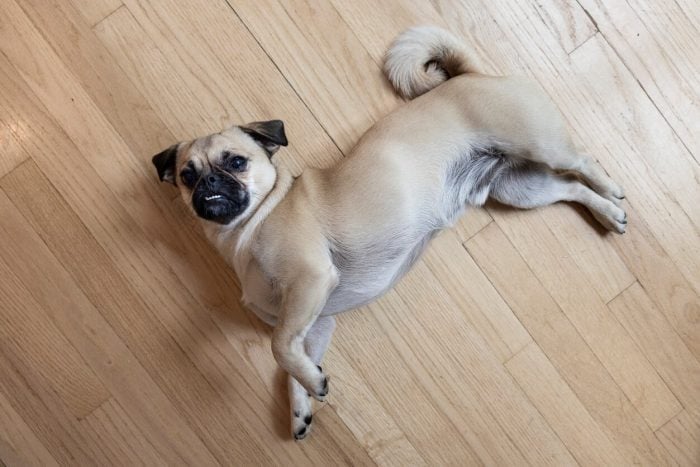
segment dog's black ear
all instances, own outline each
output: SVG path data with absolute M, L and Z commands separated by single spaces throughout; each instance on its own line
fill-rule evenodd
M 152 161 L 157 170 L 160 181 L 170 182 L 168 183 L 176 184 L 175 179 L 175 172 L 177 151 L 179 145 L 176 144 L 153 156 Z
M 273 120 L 269 121 L 254 122 L 240 126 L 241 130 L 253 137 L 267 152 L 270 157 L 278 150 L 280 146 L 287 146 L 288 142 L 285 134 L 283 121 L 279 120 Z

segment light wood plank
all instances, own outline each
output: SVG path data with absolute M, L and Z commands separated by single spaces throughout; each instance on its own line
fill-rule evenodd
M 595 37 L 571 54 L 573 68 L 588 93 L 588 100 L 598 107 L 606 107 L 618 110 L 614 123 L 621 132 L 612 135 L 617 142 L 632 146 L 632 150 L 614 147 L 613 151 L 619 151 L 613 158 L 626 168 L 632 165 L 649 170 L 638 179 L 623 182 L 632 205 L 640 211 L 646 221 L 660 232 L 668 229 L 667 224 L 656 223 L 652 224 L 653 218 L 662 219 L 660 203 L 650 194 L 646 179 L 654 179 L 664 194 L 676 200 L 685 213 L 679 221 L 678 228 L 684 229 L 688 219 L 694 226 L 694 235 L 678 245 L 686 248 L 687 253 L 700 254 L 697 244 L 700 213 L 700 167 L 659 113 L 644 91 L 638 85 L 637 77 L 632 75 L 618 57 L 614 49 L 600 37 Z M 656 201 L 653 211 L 647 211 L 646 202 Z M 689 261 L 687 267 L 690 275 L 698 272 Z M 647 168 L 640 164 L 640 160 L 646 161 Z M 606 168 L 613 165 L 608 163 Z
M 357 39 L 373 59 L 377 65 L 381 65 L 385 52 L 395 37 L 406 28 L 422 23 L 443 26 L 444 22 L 430 2 L 413 2 L 410 7 L 404 1 L 376 2 L 362 0 L 355 2 L 348 2 L 332 0 L 333 6 L 346 24 L 354 31 Z
M 276 0 L 264 0 L 255 2 L 241 2 L 234 5 L 234 9 L 317 117 L 345 155 L 377 118 L 398 102 L 398 98 L 390 91 L 381 71 L 330 3 L 323 2 Z M 308 28 L 294 20 L 301 16 L 314 24 L 314 28 Z M 275 24 L 274 28 L 269 27 L 270 22 Z
M 511 441 L 528 462 L 539 465 L 546 464 L 562 465 L 575 463 L 569 452 L 507 374 L 483 339 L 464 318 L 459 308 L 423 263 L 417 263 L 413 269 L 396 287 L 396 291 L 406 305 L 404 310 L 393 309 L 386 315 L 396 322 L 395 326 L 408 342 L 418 343 L 428 354 L 420 357 L 438 384 L 448 395 L 463 400 L 467 398 L 464 393 L 469 391 L 490 411 L 491 423 L 498 423 Z M 456 388 L 453 380 L 460 381 Z
M 108 451 L 110 459 L 118 460 L 118 463 L 125 465 L 137 465 L 160 466 L 168 465 L 124 411 L 114 399 L 109 399 L 80 422 L 86 429 L 87 436 L 91 437 L 95 443 L 104 446 Z
M 40 96 L 53 96 L 49 108 L 60 108 L 57 116 L 69 115 L 71 110 L 81 113 L 81 101 L 86 95 L 105 111 L 97 120 L 91 111 L 86 116 L 95 123 L 83 127 L 84 136 L 75 140 L 80 144 L 85 143 L 85 136 L 99 134 L 102 120 L 106 120 L 121 136 L 125 144 L 136 154 L 146 157 L 173 143 L 174 138 L 130 80 L 125 75 L 90 28 L 89 24 L 70 2 L 46 2 L 39 0 L 27 0 L 18 4 L 24 14 L 10 3 L 6 5 L 8 17 L 14 18 L 15 24 L 5 32 L 24 39 L 9 41 L 3 49 Z M 96 150 L 110 151 L 102 146 L 96 146 Z M 38 39 L 35 30 L 40 32 L 42 39 Z
M 658 464 L 663 462 L 666 454 L 643 419 L 557 304 L 534 275 L 529 267 L 495 222 L 466 243 L 467 249 L 533 337 L 543 351 L 592 416 L 629 462 Z
M 412 444 L 390 414 L 383 407 L 366 383 L 346 360 L 342 354 L 331 349 L 325 363 L 327 370 L 331 371 L 334 389 L 334 394 L 331 404 L 340 419 L 359 441 L 374 462 L 378 465 L 428 465 Z
M 403 360 L 406 356 L 398 351 L 384 333 L 374 314 L 385 312 L 373 304 L 354 313 L 340 316 L 328 361 L 328 369 L 333 372 L 333 386 L 344 385 L 349 396 L 334 405 L 345 420 L 364 430 L 356 432 L 358 439 L 371 440 L 371 452 L 380 452 L 388 461 L 395 460 L 404 465 L 414 464 L 415 460 L 405 459 L 405 452 L 397 442 L 380 442 L 391 431 L 383 427 L 385 421 L 390 415 L 428 465 L 471 463 L 480 463 L 479 458 L 462 435 L 460 427 L 455 427 L 450 417 L 436 406 L 431 393 L 424 388 L 423 382 L 414 369 L 417 362 Z M 367 398 L 377 399 L 379 407 L 365 410 Z M 363 380 L 369 387 L 366 394 L 356 388 Z M 338 367 L 336 355 L 342 355 L 345 367 Z M 342 372 L 341 383 L 337 376 Z
M 680 465 L 685 466 L 696 466 L 700 458 L 700 426 L 697 415 L 692 415 L 685 410 L 657 431 L 657 436 L 661 441 L 671 455 L 674 461 Z
M 679 0 L 675 3 L 677 3 L 688 18 L 689 22 L 693 24 L 696 28 L 700 28 L 700 6 L 696 5 L 698 4 L 692 0 Z
M 232 273 L 227 269 L 225 274 L 218 274 L 214 271 L 206 276 L 202 276 L 199 272 L 208 268 L 213 259 L 219 270 L 224 269 L 223 262 L 214 255 L 198 255 L 195 250 L 184 250 L 189 260 L 185 263 L 176 258 L 175 252 L 182 252 L 181 245 L 192 243 L 192 238 L 185 239 L 163 238 L 162 233 L 168 230 L 167 226 L 177 222 L 171 213 L 164 212 L 157 203 L 143 203 L 143 199 L 153 198 L 162 200 L 167 192 L 155 184 L 141 184 L 139 175 L 145 172 L 153 178 L 152 169 L 145 166 L 138 158 L 134 158 L 124 145 L 119 137 L 105 137 L 111 130 L 89 99 L 77 88 L 61 65 L 35 36 L 30 38 L 36 42 L 36 48 L 43 51 L 53 67 L 56 74 L 65 76 L 60 82 L 69 89 L 60 92 L 42 87 L 42 83 L 34 83 L 35 87 L 48 105 L 55 110 L 71 136 L 83 147 L 98 147 L 97 155 L 91 151 L 86 153 L 101 175 L 118 192 L 123 190 L 121 180 L 127 179 L 132 182 L 129 188 L 134 195 L 121 198 L 130 204 L 129 208 L 134 217 L 149 220 L 141 224 L 151 232 L 153 240 L 172 264 L 181 266 L 177 270 L 184 283 L 198 298 L 207 297 L 203 302 L 220 310 L 222 315 L 232 307 L 240 310 L 240 306 L 232 300 L 231 295 L 222 293 L 230 288 Z M 71 115 L 60 113 L 61 101 L 66 94 L 74 94 L 77 102 L 75 109 L 82 109 Z M 110 153 L 119 154 L 120 168 L 115 168 L 108 158 L 95 156 L 102 153 Z M 248 366 L 236 356 L 229 360 L 237 364 Z M 163 215 L 170 216 L 170 221 L 160 223 L 155 219 L 162 219 Z M 82 130 L 87 127 L 96 127 L 91 134 L 87 134 Z M 244 341 L 237 336 L 229 339 L 229 343 Z M 87 122 L 81 124 L 79 119 L 87 117 Z M 225 347 L 225 353 L 229 353 L 229 347 Z M 207 284 L 204 289 L 199 284 Z M 216 293 L 211 294 L 212 287 Z M 200 237 L 197 242 L 203 243 Z M 124 155 L 132 156 L 125 159 Z M 177 235 L 181 232 L 172 232 Z
M 581 0 L 580 4 L 585 8 L 597 23 L 602 33 L 621 59 L 691 152 L 696 162 L 700 160 L 700 104 L 697 99 L 700 94 L 700 53 L 695 45 L 700 31 L 700 12 L 696 2 L 687 2 L 682 6 L 678 2 L 648 1 L 608 2 L 597 0 Z M 663 160 L 668 162 L 669 154 L 665 150 Z
M 137 85 L 179 139 L 188 139 L 235 124 L 264 119 L 280 118 L 285 120 L 289 146 L 277 154 L 298 173 L 305 164 L 325 166 L 340 158 L 336 145 L 323 134 L 323 128 L 297 95 L 227 4 L 220 1 L 197 0 L 184 3 L 171 0 L 143 2 L 129 0 L 125 2 L 129 12 L 119 11 L 96 28 L 96 32 L 131 79 Z M 198 90 L 193 98 L 187 88 L 193 87 Z M 186 109 L 181 105 L 180 100 L 188 104 Z
M 681 409 L 680 404 L 628 333 L 610 314 L 604 304 L 582 277 L 575 264 L 568 259 L 566 251 L 537 212 L 511 212 L 494 214 L 497 223 L 522 256 L 561 309 L 653 430 L 663 425 Z
M 496 291 L 473 260 L 461 246 L 461 242 L 454 232 L 447 231 L 439 235 L 432 243 L 424 259 L 425 263 L 457 306 L 462 310 L 473 328 L 483 337 L 503 363 L 532 341 L 531 336 Z
M 446 416 L 466 441 L 481 463 L 491 465 L 521 465 L 527 462 L 522 454 L 479 397 L 468 380 L 461 376 L 457 376 L 452 367 L 464 362 L 450 362 L 444 355 L 450 352 L 444 348 L 443 340 L 434 341 L 423 339 L 420 346 L 415 345 L 416 339 L 409 333 L 405 333 L 406 328 L 413 329 L 414 325 L 407 318 L 412 318 L 418 313 L 411 310 L 395 290 L 389 292 L 378 302 L 369 306 L 376 319 L 382 334 L 388 339 L 405 361 L 412 362 L 411 369 L 423 390 L 429 394 L 436 409 Z M 454 384 L 455 379 L 461 382 L 458 385 Z M 441 359 L 438 364 L 434 359 Z
M 205 78 L 182 59 L 170 56 L 166 57 L 134 18 L 127 7 L 123 6 L 93 28 L 96 35 L 134 85 L 178 138 L 187 139 L 217 131 L 222 127 L 229 125 L 231 103 L 222 101 L 222 94 L 218 88 L 211 89 L 203 82 Z M 173 144 L 176 140 L 173 135 L 167 145 Z
M 653 302 L 663 313 L 696 359 L 700 359 L 700 319 L 698 319 L 698 310 L 700 310 L 700 298 L 679 270 L 677 266 L 664 250 L 660 242 L 655 238 L 646 224 L 642 222 L 638 222 L 635 229 L 631 229 L 623 238 L 615 238 L 618 250 L 633 271 Z M 640 217 L 632 212 L 631 217 Z
M 69 0 L 86 20 L 91 25 L 96 24 L 115 11 L 122 5 L 121 0 Z
M 600 298 L 603 303 L 607 303 L 628 287 L 635 281 L 635 277 L 630 268 L 623 260 L 623 256 L 617 251 L 616 246 L 622 244 L 607 234 L 584 207 L 567 203 L 559 203 L 548 207 L 543 213 L 542 218 L 554 235 L 561 239 L 560 243 L 565 250 L 567 255 L 575 265 L 580 275 Z M 632 212 L 628 217 L 637 218 Z M 516 228 L 520 229 L 524 226 L 519 224 Z M 491 210 L 499 208 L 491 207 Z
M 532 343 L 506 363 L 506 367 L 526 393 L 528 397 L 569 449 L 580 465 L 625 465 L 625 461 L 613 443 L 592 418 L 580 401 L 563 380 L 546 356 L 537 345 Z
M 591 19 L 581 7 L 577 0 L 540 0 L 536 2 L 532 2 L 536 9 L 535 11 L 540 17 L 543 23 L 545 23 L 556 38 L 557 41 L 566 53 L 570 53 L 592 37 L 597 31 L 597 27 Z
M 387 465 L 381 462 L 377 463 L 355 438 L 350 429 L 330 405 L 326 405 L 322 409 L 314 413 L 313 435 L 306 438 L 305 447 L 306 452 L 310 454 L 310 465 L 333 465 L 364 466 Z M 408 454 L 407 458 L 413 460 L 410 452 L 416 453 L 410 445 L 404 445 L 397 454 L 402 455 Z
M 493 220 L 487 210 L 483 208 L 469 208 L 466 212 L 455 224 L 451 229 L 454 230 L 461 241 L 466 241 L 485 227 Z
M 154 382 L 138 361 L 49 250 L 47 246 L 16 209 L 11 206 L 3 193 L 0 197 L 0 207 L 5 222 L 1 228 L 4 237 L 17 239 L 12 245 L 0 242 L 0 254 L 15 274 L 22 278 L 33 296 L 49 314 L 55 323 L 121 404 L 150 441 L 170 464 L 191 463 L 210 465 L 215 463 L 214 458 Z M 23 187 L 29 183 L 38 191 L 48 186 L 36 183 L 44 177 L 33 163 L 27 163 L 1 181 L 0 186 L 17 199 L 21 199 Z M 84 227 L 78 224 L 69 227 L 66 223 L 76 219 L 65 204 L 39 202 L 31 220 L 44 219 L 70 231 L 84 231 Z M 34 192 L 34 199 L 51 199 L 54 191 Z
M 22 150 L 19 144 L 16 143 L 17 139 L 15 135 L 21 135 L 26 131 L 25 127 L 27 123 L 19 121 L 8 121 L 1 121 L 0 132 L 0 144 L 3 148 L 3 154 L 0 158 L 0 178 L 10 172 L 24 161 L 27 156 Z
M 16 367 L 4 354 L 0 353 L 0 391 L 23 420 L 49 452 L 59 465 L 90 465 L 99 464 L 106 465 L 110 463 L 109 458 L 103 446 L 97 446 L 84 434 L 77 419 L 66 408 L 55 392 L 45 385 L 38 382 L 30 375 L 24 375 L 20 368 Z M 32 457 L 28 452 L 24 457 Z
M 700 364 L 684 344 L 665 318 L 653 304 L 642 287 L 636 283 L 608 305 L 610 309 L 635 340 L 639 348 L 643 350 L 647 357 L 688 412 L 700 418 Z
M 57 462 L 32 430 L 14 409 L 4 394 L 0 393 L 0 462 L 10 466 L 16 465 L 37 466 L 58 466 Z
M 87 366 L 76 350 L 48 317 L 43 309 L 33 298 L 26 288 L 3 260 L 0 266 L 0 292 L 3 297 L 3 312 L 0 316 L 0 335 L 2 339 L 0 350 L 26 378 L 31 379 L 34 384 L 44 386 L 47 391 L 53 391 L 69 413 L 78 418 L 85 416 L 94 410 L 109 397 L 109 393 L 96 376 Z M 0 195 L 0 210 L 4 210 L 8 202 L 6 197 Z

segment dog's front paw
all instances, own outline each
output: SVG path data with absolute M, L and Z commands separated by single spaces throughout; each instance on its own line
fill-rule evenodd
M 291 423 L 292 434 L 295 440 L 299 440 L 303 439 L 310 433 L 313 416 L 312 415 L 309 407 L 309 410 L 304 412 L 296 411 L 294 412 Z
M 321 367 L 317 365 L 318 372 L 313 378 L 310 385 L 305 385 L 309 396 L 312 397 L 321 402 L 324 402 L 327 395 L 329 391 L 329 377 L 325 375 Z

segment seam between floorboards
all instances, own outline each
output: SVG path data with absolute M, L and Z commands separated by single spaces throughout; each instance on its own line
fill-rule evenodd
M 318 124 L 342 156 L 346 157 L 345 152 L 340 147 L 327 128 L 323 124 L 302 97 L 297 89 L 289 80 L 286 75 L 281 69 L 252 31 L 233 6 L 229 0 L 224 0 L 226 4 L 234 14 L 249 34 L 260 48 L 265 54 L 277 71 L 307 110 L 309 113 Z

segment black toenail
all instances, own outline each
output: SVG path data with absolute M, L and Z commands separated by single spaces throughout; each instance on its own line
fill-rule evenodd
M 312 420 L 312 415 L 309 415 L 305 417 L 304 421 L 307 425 L 311 424 Z
M 300 415 L 299 411 L 294 411 L 294 417 L 299 417 Z
M 303 436 L 306 432 L 307 428 L 306 426 L 302 428 L 296 433 L 295 432 L 295 437 L 298 436 Z
M 326 378 L 324 378 L 323 383 L 323 388 L 324 390 L 328 388 L 328 379 Z
M 323 372 L 322 367 L 317 365 L 318 370 L 321 372 Z

